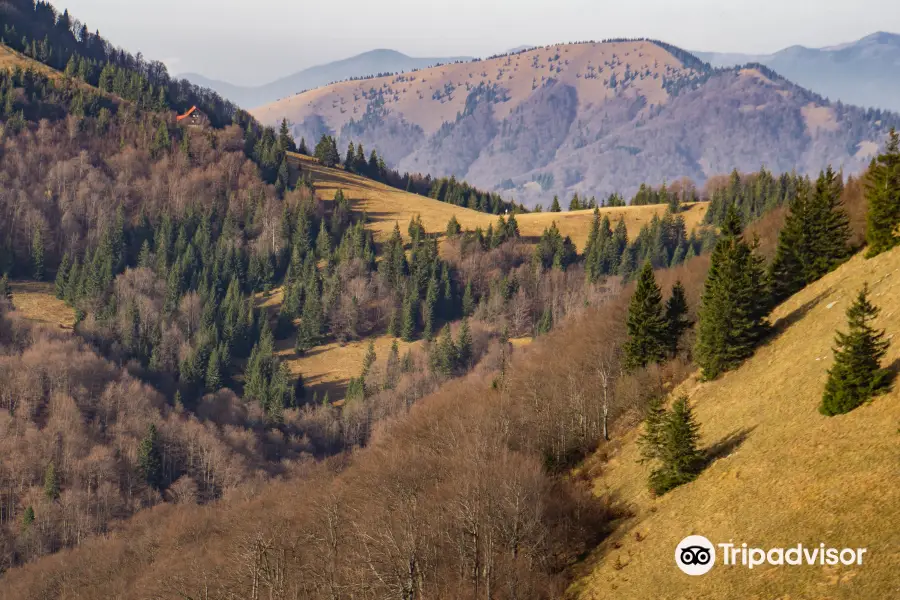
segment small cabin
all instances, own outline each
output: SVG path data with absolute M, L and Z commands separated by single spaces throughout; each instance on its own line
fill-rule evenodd
M 177 116 L 176 120 L 178 124 L 193 127 L 204 128 L 209 126 L 209 119 L 202 111 L 195 106 L 194 106 L 184 114 Z

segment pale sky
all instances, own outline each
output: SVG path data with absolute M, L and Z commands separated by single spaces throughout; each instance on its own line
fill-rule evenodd
M 617 37 L 649 37 L 666 41 L 686 49 L 726 52 L 769 53 L 794 44 L 819 47 L 851 41 L 877 31 L 900 32 L 900 0 L 559 0 L 549 3 L 544 0 L 372 0 L 304 1 L 288 0 L 55 0 L 59 11 L 64 8 L 117 45 L 167 63 L 171 73 L 194 72 L 236 84 L 258 85 L 311 66 L 378 48 L 391 48 L 413 56 L 489 55 L 515 47 Z

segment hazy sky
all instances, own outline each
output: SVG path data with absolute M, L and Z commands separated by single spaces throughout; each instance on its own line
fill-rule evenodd
M 304 68 L 377 48 L 392 48 L 414 56 L 488 55 L 519 46 L 616 37 L 650 37 L 664 40 L 687 49 L 756 53 L 772 52 L 794 44 L 818 47 L 850 41 L 879 30 L 900 32 L 900 2 L 894 0 L 561 0 L 549 3 L 544 0 L 345 0 L 328 1 L 262 0 L 56 0 L 57 9 L 64 8 L 119 46 L 166 62 L 173 74 L 190 71 L 239 84 L 261 84 Z

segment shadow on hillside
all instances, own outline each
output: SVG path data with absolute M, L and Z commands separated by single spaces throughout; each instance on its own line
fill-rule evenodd
M 348 387 L 349 381 L 345 380 L 335 381 L 326 381 L 324 376 L 311 376 L 309 377 L 304 377 L 304 397 L 302 403 L 310 405 L 316 405 L 322 402 L 327 393 L 330 403 L 338 402 L 344 399 Z
M 715 462 L 720 459 L 725 458 L 731 454 L 744 443 L 756 426 L 737 430 L 731 433 L 724 438 L 715 443 L 705 450 L 705 458 L 701 468 L 704 470 Z
M 828 290 L 820 293 L 819 295 L 798 307 L 788 314 L 773 323 L 771 331 L 770 339 L 778 337 L 789 328 L 804 318 L 808 313 L 825 299 L 832 295 L 832 290 Z

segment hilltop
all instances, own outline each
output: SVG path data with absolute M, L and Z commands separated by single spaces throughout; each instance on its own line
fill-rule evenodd
M 260 86 L 241 86 L 208 78 L 196 73 L 185 73 L 180 76 L 199 86 L 213 89 L 225 98 L 243 107 L 250 108 L 260 106 L 311 89 L 349 78 L 356 78 L 372 76 L 384 73 L 393 73 L 428 67 L 433 65 L 471 59 L 467 57 L 412 57 L 391 49 L 376 49 L 344 59 L 311 67 Z
M 485 189 L 498 190 L 530 205 L 541 202 L 546 206 L 553 195 L 631 193 L 643 182 L 659 183 L 688 176 L 700 185 L 712 175 L 733 170 L 754 171 L 762 164 L 774 171 L 816 172 L 826 163 L 853 173 L 866 165 L 895 115 L 880 115 L 833 103 L 792 83 L 760 65 L 718 70 L 673 46 L 649 41 L 623 41 L 604 43 L 559 44 L 490 59 L 445 65 L 394 76 L 338 83 L 293 96 L 251 111 L 264 123 L 274 124 L 288 118 L 298 139 L 317 140 L 323 133 L 336 134 L 342 149 L 350 140 L 375 149 L 397 170 L 457 177 Z
M 295 168 L 299 166 L 312 181 L 317 195 L 321 200 L 331 200 L 339 188 L 350 199 L 354 210 L 366 213 L 369 219 L 369 227 L 374 233 L 377 240 L 385 240 L 398 222 L 404 235 L 409 221 L 419 215 L 428 233 L 444 233 L 450 219 L 455 216 L 464 229 L 486 228 L 496 224 L 497 216 L 454 205 L 403 191 L 373 180 L 353 174 L 341 169 L 327 168 L 300 154 L 289 154 L 289 160 Z M 546 212 L 516 215 L 521 235 L 528 240 L 535 240 L 555 221 L 561 234 L 570 236 L 580 252 L 584 249 L 593 217 L 592 209 L 557 213 Z M 601 215 L 607 215 L 613 224 L 624 217 L 630 240 L 636 236 L 642 226 L 649 223 L 655 214 L 661 216 L 667 208 L 664 204 L 600 209 Z M 683 215 L 688 232 L 702 223 L 708 207 L 708 202 L 685 203 Z
M 766 65 L 794 82 L 835 101 L 896 111 L 900 110 L 900 35 L 886 32 L 878 32 L 852 42 L 824 48 L 810 48 L 802 46 L 791 46 L 773 54 L 759 55 L 707 52 L 697 52 L 697 56 L 717 67 L 726 67 L 753 62 Z
M 861 254 L 779 306 L 771 317 L 778 335 L 741 368 L 717 381 L 702 384 L 694 376 L 674 392 L 688 394 L 700 424 L 703 446 L 720 448 L 717 460 L 695 481 L 655 500 L 646 489 L 647 467 L 638 463 L 637 432 L 632 431 L 586 468 L 603 474 L 594 480 L 595 493 L 617 497 L 634 516 L 620 522 L 613 533 L 585 564 L 582 579 L 572 588 L 582 600 L 604 598 L 614 588 L 616 598 L 869 598 L 894 598 L 898 587 L 894 575 L 900 567 L 900 531 L 886 524 L 900 521 L 900 495 L 896 485 L 900 412 L 900 390 L 896 389 L 849 414 L 833 418 L 822 417 L 817 410 L 832 354 L 834 330 L 846 330 L 845 310 L 865 281 L 871 286 L 873 302 L 884 309 L 877 325 L 895 339 L 885 362 L 896 368 L 900 359 L 900 311 L 900 249 L 866 261 Z M 867 560 L 862 567 L 764 567 L 751 571 L 717 566 L 704 577 L 686 577 L 676 568 L 671 555 L 680 540 L 690 534 L 704 535 L 715 543 L 733 541 L 757 547 L 819 546 L 868 548 Z

